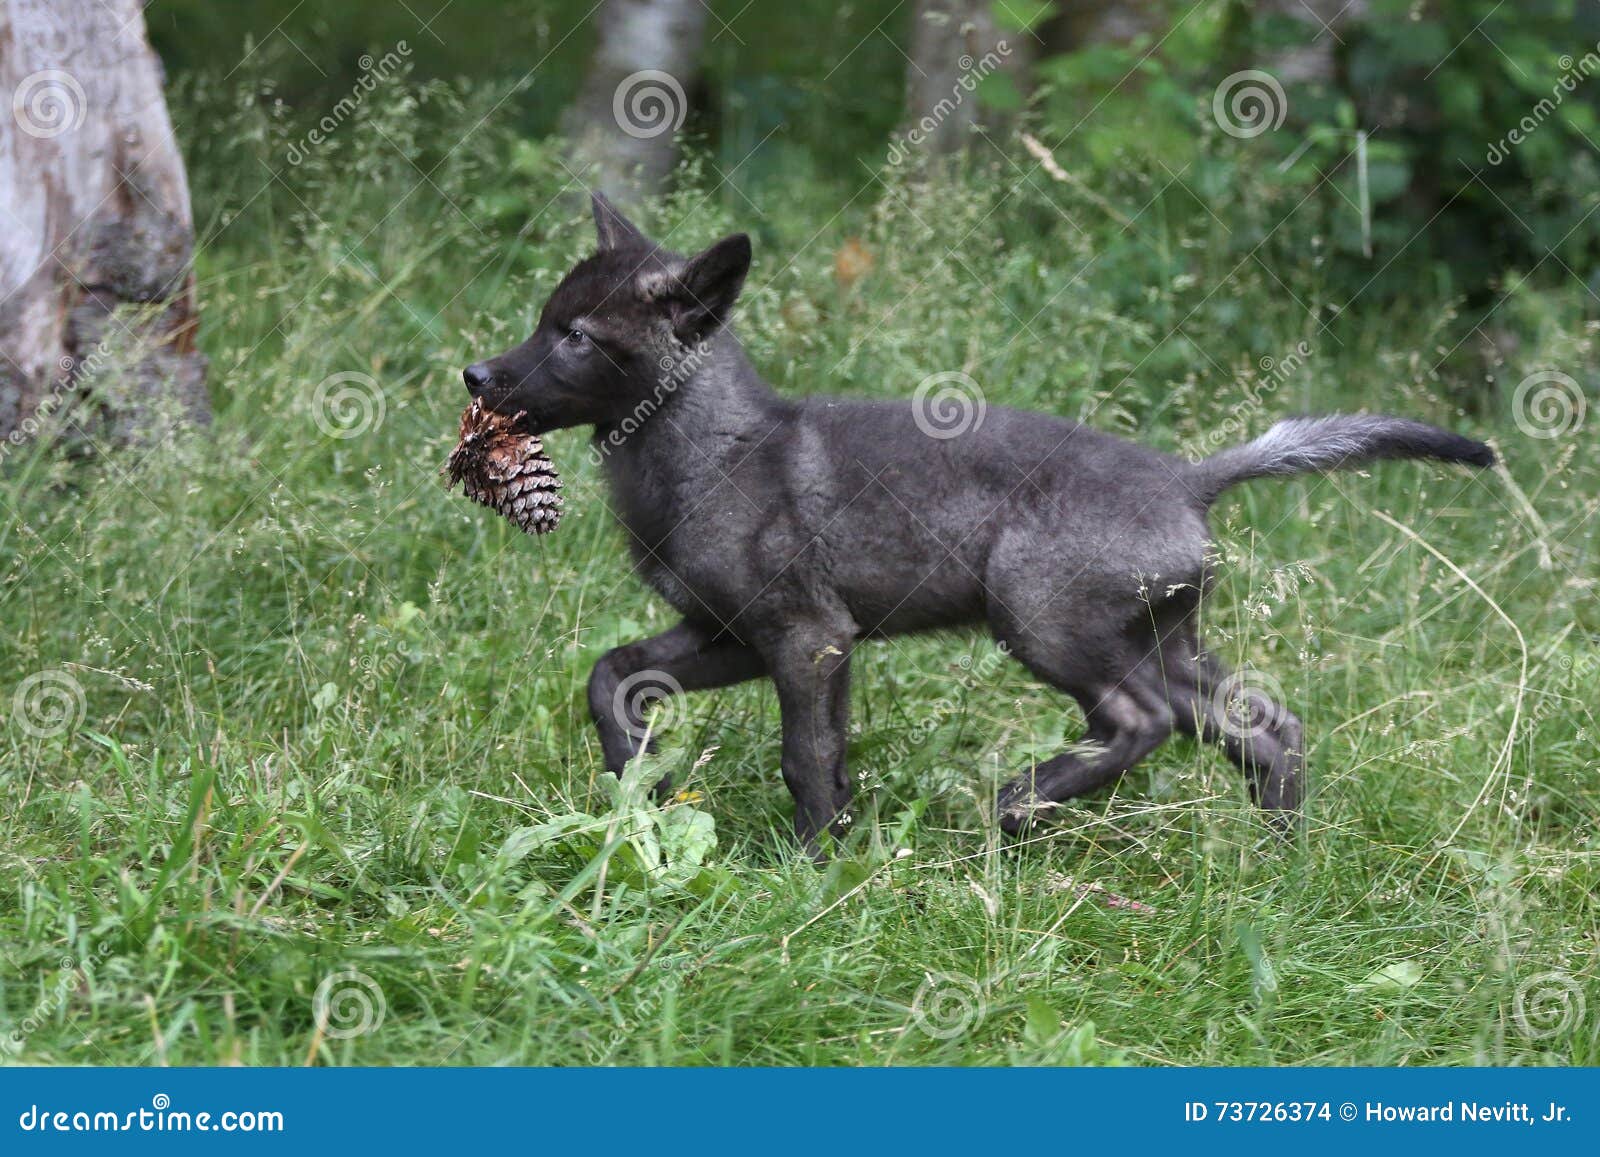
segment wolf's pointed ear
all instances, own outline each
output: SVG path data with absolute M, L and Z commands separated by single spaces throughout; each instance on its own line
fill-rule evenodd
M 737 233 L 722 239 L 689 260 L 678 278 L 671 302 L 673 326 L 679 337 L 686 342 L 697 342 L 726 320 L 741 291 L 752 260 L 751 241 L 745 233 Z
M 591 205 L 600 251 L 613 250 L 631 242 L 648 243 L 642 232 L 620 212 L 602 192 L 594 191 L 591 197 Z

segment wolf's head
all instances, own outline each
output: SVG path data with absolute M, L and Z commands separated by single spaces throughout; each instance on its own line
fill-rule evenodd
M 535 332 L 517 347 L 466 368 L 462 376 L 470 393 L 501 414 L 527 413 L 524 425 L 530 434 L 583 425 L 617 423 L 659 392 L 690 353 L 724 324 L 740 292 L 752 259 L 748 236 L 736 233 L 687 258 L 664 250 L 646 237 L 598 192 L 592 202 L 599 252 L 577 263 L 545 303 Z

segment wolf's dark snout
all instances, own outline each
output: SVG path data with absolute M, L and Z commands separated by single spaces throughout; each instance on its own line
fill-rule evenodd
M 493 375 L 487 364 L 482 361 L 468 366 L 463 371 L 462 375 L 464 383 L 470 392 L 474 393 L 488 386 L 492 380 Z

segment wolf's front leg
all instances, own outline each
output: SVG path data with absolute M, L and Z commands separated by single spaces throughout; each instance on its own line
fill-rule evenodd
M 841 839 L 845 833 L 852 792 L 846 762 L 849 691 L 849 659 L 854 634 L 844 629 L 831 631 L 800 630 L 787 634 L 767 658 L 779 699 L 782 728 L 782 775 L 796 802 L 795 830 L 802 847 L 815 859 L 826 859 L 821 837 L 825 830 Z
M 647 731 L 646 710 L 655 702 L 683 692 L 710 689 L 749 680 L 765 673 L 759 653 L 725 634 L 718 638 L 714 629 L 685 621 L 661 634 L 608 651 L 594 666 L 588 685 L 588 703 L 598 731 L 607 769 L 618 776 L 637 753 Z M 657 791 L 669 786 L 663 779 Z

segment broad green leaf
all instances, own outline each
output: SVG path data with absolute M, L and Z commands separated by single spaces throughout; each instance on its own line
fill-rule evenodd
M 1061 1017 L 1058 1011 L 1040 996 L 1030 994 L 1025 1001 L 1025 1019 L 1024 1040 L 1038 1049 L 1048 1045 L 1062 1032 Z
M 1367 978 L 1357 984 L 1355 988 L 1379 992 L 1399 992 L 1414 986 L 1422 979 L 1423 969 L 1415 960 L 1405 960 L 1390 963 L 1370 973 Z

